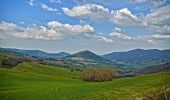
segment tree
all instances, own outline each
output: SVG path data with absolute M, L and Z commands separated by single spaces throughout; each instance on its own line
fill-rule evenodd
M 102 82 L 103 81 L 111 81 L 113 77 L 117 76 L 118 72 L 113 71 L 112 69 L 102 68 L 89 68 L 87 69 L 82 72 L 81 71 L 80 78 L 81 79 L 85 81 Z

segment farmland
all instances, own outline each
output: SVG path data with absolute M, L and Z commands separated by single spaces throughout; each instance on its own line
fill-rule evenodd
M 0 68 L 0 96 L 1 100 L 39 100 L 68 100 L 81 99 L 88 100 L 86 99 L 93 100 L 101 100 L 105 99 L 108 100 L 112 99 L 125 100 L 130 99 L 128 100 L 134 99 L 148 92 L 155 90 L 160 90 L 162 87 L 162 83 L 163 83 L 169 87 L 168 84 L 170 84 L 170 72 L 167 72 L 163 73 L 164 80 L 162 80 L 162 75 L 161 73 L 151 74 L 141 76 L 122 78 L 116 78 L 111 81 L 107 82 L 86 82 L 79 79 L 79 76 L 80 72 L 76 71 L 72 71 L 69 69 L 59 67 L 55 67 L 47 65 L 43 65 L 32 62 L 23 62 L 12 68 L 7 69 L 5 68 Z

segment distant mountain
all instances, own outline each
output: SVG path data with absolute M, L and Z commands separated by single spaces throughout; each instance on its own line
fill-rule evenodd
M 106 59 L 98 55 L 97 55 L 94 53 L 88 50 L 84 50 L 86 51 L 83 51 L 70 55 L 66 57 L 65 58 L 65 62 L 70 62 L 74 65 L 72 66 L 76 65 L 80 66 L 93 67 L 104 67 L 116 69 L 120 70 L 124 70 L 123 67 L 124 65 L 125 67 L 125 65 L 114 62 Z
M 118 62 L 121 62 L 130 66 L 136 67 L 136 68 L 149 66 L 159 64 L 165 63 L 169 61 L 170 61 L 170 50 L 162 50 L 152 49 L 146 50 L 140 49 L 136 49 L 134 50 L 133 50 L 125 52 L 115 52 L 103 55 L 102 57 L 106 58 L 106 59 Z
M 66 57 L 72 60 L 77 60 L 86 61 L 84 60 L 93 61 L 102 61 L 111 62 L 111 61 L 104 58 L 100 56 L 99 56 L 92 52 L 88 50 L 84 50 L 84 51 L 79 52 L 68 56 Z
M 41 58 L 60 58 L 65 57 L 71 54 L 65 52 L 55 53 L 48 53 L 43 51 L 37 50 L 23 50 L 19 49 L 7 48 L 0 48 L 1 51 L 4 50 L 12 51 L 16 53 L 23 54 L 29 56 L 31 56 Z
M 133 76 L 145 74 L 149 74 L 161 72 L 163 71 L 164 72 L 170 71 L 170 62 L 168 62 L 163 64 L 157 65 L 155 65 L 147 67 L 134 70 L 130 72 L 124 74 L 124 76 Z

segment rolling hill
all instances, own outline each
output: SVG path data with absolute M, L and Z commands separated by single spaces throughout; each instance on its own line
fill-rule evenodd
M 65 57 L 71 54 L 65 52 L 53 53 L 49 53 L 39 50 L 23 50 L 19 49 L 7 48 L 0 48 L 1 51 L 5 50 L 8 51 L 13 51 L 13 52 L 25 55 L 30 56 L 41 58 L 60 58 Z
M 84 50 L 86 51 L 81 51 L 77 53 L 67 56 L 66 59 L 73 60 L 86 61 L 97 62 L 101 61 L 102 62 L 111 62 L 111 61 L 104 58 L 100 56 L 99 56 L 92 52 L 88 50 Z
M 67 56 L 64 61 L 67 62 L 71 62 L 78 65 L 82 66 L 91 67 L 101 67 L 108 68 L 112 68 L 116 70 L 123 70 L 126 68 L 123 68 L 125 65 L 114 62 L 106 59 L 98 55 L 97 55 L 94 53 L 88 50 L 83 50 L 85 51 L 81 51 L 77 53 Z
M 164 80 L 161 79 L 162 75 L 161 73 L 152 74 L 134 77 L 124 78 L 116 78 L 109 82 L 86 82 L 79 79 L 79 73 L 80 72 L 76 71 L 73 72 L 69 69 L 58 67 L 56 67 L 34 63 L 28 63 L 24 62 L 11 69 L 0 68 L 0 99 L 3 100 L 48 100 L 81 100 L 88 100 L 86 99 L 93 100 L 105 100 L 103 99 L 112 100 L 112 99 L 119 100 L 130 100 L 135 99 L 139 97 L 154 91 L 157 90 L 161 90 L 162 88 L 162 82 L 164 82 L 164 84 L 170 84 L 170 79 L 169 81 L 170 73 L 170 72 L 168 72 L 164 73 Z
M 44 64 L 56 66 L 61 66 L 69 68 L 78 70 L 82 70 L 88 67 L 97 67 L 112 68 L 116 70 L 126 71 L 129 70 L 135 69 L 156 65 L 162 64 L 170 61 L 170 50 L 163 50 L 151 49 L 149 50 L 137 49 L 125 52 L 115 52 L 101 56 L 97 55 L 94 53 L 88 50 L 77 52 L 79 53 L 71 54 L 63 52 L 57 53 L 48 53 L 38 50 L 24 50 L 16 49 L 0 48 L 0 52 L 3 54 L 7 53 L 7 56 L 12 55 L 16 56 L 17 57 L 22 55 L 23 56 L 29 56 L 39 58 L 43 58 L 44 60 L 40 63 Z
M 146 50 L 140 49 L 136 49 L 134 50 L 133 50 L 125 52 L 115 52 L 103 55 L 102 57 L 103 57 L 110 60 L 123 63 L 129 65 L 129 66 L 133 66 L 137 68 L 151 66 L 151 65 L 155 65 L 165 63 L 170 61 L 170 50 L 162 50 L 152 49 Z
M 127 72 L 121 75 L 125 77 L 130 76 L 134 76 L 148 74 L 157 73 L 162 72 L 166 72 L 170 71 L 170 62 L 167 62 L 167 63 L 156 65 L 154 65 L 146 67 L 136 69 L 129 72 Z

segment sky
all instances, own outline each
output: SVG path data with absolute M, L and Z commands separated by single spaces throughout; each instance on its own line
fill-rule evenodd
M 0 0 L 0 47 L 8 48 L 29 49 L 29 50 L 36 49 L 42 50 L 48 52 L 64 52 L 73 53 L 78 52 L 84 50 L 89 50 L 97 54 L 104 54 L 117 51 L 126 51 L 139 48 L 144 49 L 170 49 L 170 0 Z

